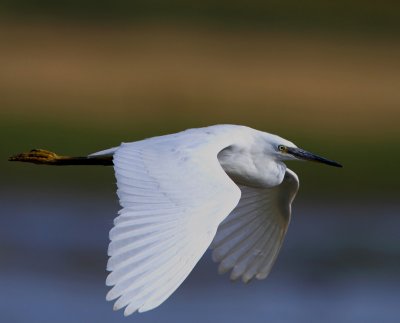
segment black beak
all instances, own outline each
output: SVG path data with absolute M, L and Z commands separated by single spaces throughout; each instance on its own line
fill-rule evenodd
M 292 155 L 299 159 L 317 162 L 325 164 L 336 167 L 343 167 L 342 165 L 334 161 L 332 161 L 309 152 L 299 148 L 287 147 L 287 153 Z

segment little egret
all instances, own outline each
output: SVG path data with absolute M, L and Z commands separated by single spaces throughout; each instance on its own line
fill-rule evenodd
M 243 282 L 267 277 L 281 247 L 291 216 L 291 204 L 299 188 L 298 176 L 284 165 L 284 160 L 308 160 L 338 167 L 343 167 L 335 162 L 315 155 L 299 148 L 291 142 L 275 135 L 238 125 L 216 125 L 128 143 L 83 157 L 68 157 L 38 149 L 12 157 L 8 160 L 51 165 L 113 165 L 117 182 L 117 192 L 121 207 L 110 234 L 107 286 L 113 286 L 107 295 L 106 300 L 116 300 L 114 310 L 125 308 L 124 314 L 129 315 L 136 311 L 143 312 L 153 309 L 165 301 L 182 283 L 208 248 L 213 248 L 212 257 L 219 265 L 219 273 L 231 271 L 230 277 L 234 280 L 241 278 Z

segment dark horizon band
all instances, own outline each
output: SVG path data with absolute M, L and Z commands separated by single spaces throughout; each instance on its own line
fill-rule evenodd
M 299 148 L 287 147 L 287 151 L 286 152 L 296 157 L 297 158 L 304 160 L 312 161 L 321 163 L 336 167 L 343 167 L 342 165 L 336 162 L 322 157 L 309 152 L 305 150 Z

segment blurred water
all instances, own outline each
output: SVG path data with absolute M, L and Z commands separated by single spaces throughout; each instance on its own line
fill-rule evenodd
M 0 322 L 41 322 L 39 323 L 69 322 L 239 322 L 397 322 L 400 316 L 400 220 L 399 203 L 376 200 L 362 203 L 322 202 L 308 202 L 299 197 L 294 206 L 294 215 L 284 247 L 270 276 L 264 281 L 256 281 L 250 284 L 231 283 L 226 276 L 219 276 L 216 272 L 216 266 L 207 253 L 184 284 L 161 306 L 155 310 L 128 318 L 123 318 L 122 312 L 113 312 L 111 303 L 104 301 L 107 288 L 104 284 L 108 233 L 118 206 L 113 196 L 91 193 L 82 193 L 78 190 L 49 191 L 9 188 L 1 190 L 2 210 L 0 220 Z

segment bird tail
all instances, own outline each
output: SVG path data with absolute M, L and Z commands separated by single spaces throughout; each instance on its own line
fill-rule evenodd
M 113 166 L 113 157 L 109 155 L 107 156 L 76 157 L 62 156 L 56 154 L 56 153 L 41 149 L 34 149 L 26 153 L 22 153 L 9 157 L 8 160 L 11 161 L 25 162 L 30 163 L 46 165 L 64 166 L 71 165 L 94 165 Z

